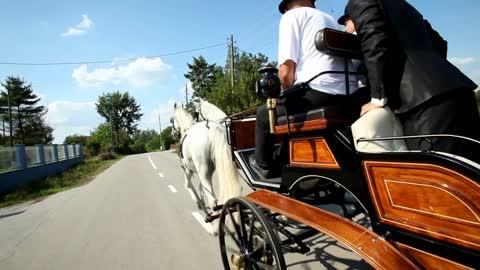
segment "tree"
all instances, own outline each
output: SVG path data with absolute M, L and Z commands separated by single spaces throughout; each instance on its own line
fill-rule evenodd
M 155 130 L 151 129 L 147 130 L 139 130 L 135 133 L 134 138 L 134 142 L 132 146 L 131 147 L 133 152 L 136 153 L 141 153 L 143 152 L 155 150 L 160 148 L 158 143 L 158 147 L 154 147 L 157 145 L 152 145 L 152 141 L 158 140 L 159 135 Z
M 18 142 L 29 145 L 41 143 L 49 143 L 54 140 L 52 135 L 53 129 L 45 123 L 43 116 L 46 114 L 47 110 L 45 106 L 37 105 L 40 99 L 33 91 L 31 84 L 28 84 L 23 80 L 18 77 L 9 76 L 4 83 L 1 84 L 5 90 L 0 93 L 0 112 L 2 116 L 2 120 L 7 123 L 11 122 L 11 127 L 8 123 L 9 130 L 11 130 L 13 139 Z M 11 109 L 11 118 L 10 120 L 9 106 Z
M 50 144 L 54 140 L 53 133 L 53 128 L 46 124 L 42 117 L 38 116 L 32 116 L 25 119 L 24 132 L 25 136 L 23 139 L 23 143 L 27 145 L 44 144 Z
M 215 72 L 215 64 L 208 64 L 206 60 L 201 55 L 197 58 L 193 57 L 193 63 L 191 64 L 187 63 L 187 65 L 190 70 L 187 74 L 184 74 L 185 78 L 189 79 L 192 84 L 192 87 L 194 91 L 192 95 L 194 99 L 195 98 L 199 98 L 206 99 L 211 90 L 211 88 L 215 81 L 214 70 Z
M 112 137 L 114 136 L 113 131 L 109 123 L 102 123 L 95 129 L 91 132 L 89 137 L 87 141 L 86 147 L 92 156 L 97 154 L 101 152 L 109 152 L 113 150 L 113 141 Z M 130 143 L 130 139 L 128 135 L 124 129 L 120 129 L 118 136 L 118 143 L 116 149 L 120 152 L 125 153 L 123 152 L 128 152 L 125 148 Z
M 260 105 L 262 101 L 257 97 L 256 90 L 256 82 L 260 76 L 257 70 L 268 62 L 268 57 L 262 54 L 255 55 L 243 52 L 243 53 L 239 55 L 235 54 L 235 87 L 232 89 L 231 85 L 229 62 L 228 60 L 224 69 L 219 67 L 215 69 L 215 82 L 212 87 L 212 89 L 206 99 L 216 105 L 221 109 L 228 113 L 232 113 L 241 111 Z
M 114 134 L 115 143 L 118 144 L 120 137 L 120 133 L 124 128 L 129 136 L 133 135 L 137 125 L 136 123 L 141 117 L 143 115 L 140 111 L 140 106 L 132 96 L 130 96 L 128 92 L 122 93 L 118 92 L 104 94 L 98 98 L 98 102 L 96 104 L 97 112 L 110 124 Z
M 168 150 L 170 149 L 170 145 L 175 143 L 177 142 L 172 136 L 172 128 L 173 127 L 169 126 L 162 131 L 161 135 L 161 139 L 162 147 L 164 150 Z
M 73 134 L 75 135 L 70 135 L 65 138 L 64 143 L 65 144 L 77 144 L 86 145 L 88 140 L 89 136 L 77 134 Z

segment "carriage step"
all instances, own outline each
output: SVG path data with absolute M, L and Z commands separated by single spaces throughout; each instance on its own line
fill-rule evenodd
M 376 269 L 421 269 L 412 262 L 381 237 L 373 232 L 349 220 L 329 212 L 273 192 L 266 190 L 259 190 L 248 195 L 247 199 L 260 206 L 278 213 L 309 226 L 335 239 L 348 247 Z

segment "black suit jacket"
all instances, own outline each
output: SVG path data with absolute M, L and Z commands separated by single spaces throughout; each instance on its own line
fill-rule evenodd
M 432 41 L 432 29 L 425 22 L 422 15 L 412 6 L 403 0 L 349 0 L 345 12 L 354 22 L 361 45 L 368 74 L 372 98 L 389 98 L 388 104 L 399 113 L 407 112 L 436 96 L 455 90 L 465 90 L 472 91 L 478 86 L 452 64 L 446 60 L 445 53 L 438 50 L 438 44 Z

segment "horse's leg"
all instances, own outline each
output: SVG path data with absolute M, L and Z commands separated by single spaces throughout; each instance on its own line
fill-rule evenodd
M 217 200 L 215 196 L 215 194 L 213 190 L 212 180 L 213 170 L 213 166 L 205 165 L 207 166 L 203 166 L 198 170 L 198 174 L 200 181 L 201 189 L 200 193 L 201 192 L 203 195 L 204 200 L 205 198 L 208 205 L 212 210 L 217 204 Z
M 192 182 L 193 172 L 190 170 L 186 168 L 184 170 L 184 180 L 185 178 L 184 188 L 187 190 L 191 197 L 193 201 L 198 203 L 199 199 L 197 194 L 196 193 L 193 188 Z
M 213 189 L 212 180 L 213 170 L 213 166 L 206 166 L 198 172 L 201 184 L 201 193 L 203 193 L 203 197 L 206 201 L 210 209 L 210 213 L 207 212 L 207 209 L 205 209 L 205 214 L 216 214 L 213 210 L 216 205 L 217 207 L 217 200 L 215 196 L 215 193 Z M 210 229 L 209 233 L 213 235 L 217 235 L 219 227 L 219 220 L 217 219 L 210 223 Z

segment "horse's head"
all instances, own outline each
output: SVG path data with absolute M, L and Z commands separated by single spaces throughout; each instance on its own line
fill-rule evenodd
M 186 130 L 188 130 L 194 123 L 192 116 L 183 108 L 184 107 L 178 106 L 175 102 L 174 107 L 174 113 L 171 119 L 172 127 L 172 136 L 179 138 L 185 134 Z
M 179 140 L 181 137 L 180 128 L 177 122 L 173 116 L 170 119 L 172 126 L 171 136 L 175 139 Z

